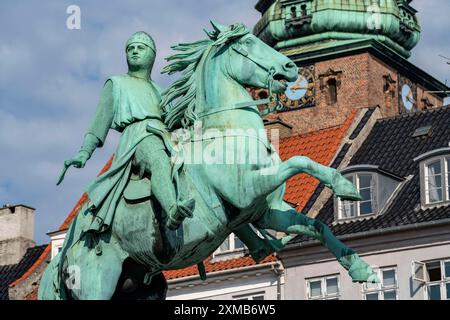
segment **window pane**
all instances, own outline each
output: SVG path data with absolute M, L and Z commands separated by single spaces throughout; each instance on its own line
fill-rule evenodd
M 427 170 L 429 176 L 432 175 L 440 175 L 441 173 L 441 164 L 440 160 L 438 160 L 434 162 L 429 164 Z
M 262 295 L 258 295 L 260 296 L 255 296 L 254 295 L 253 300 L 264 300 L 264 296 Z
M 447 283 L 446 286 L 446 290 L 447 300 L 450 300 L 450 283 Z
M 445 272 L 445 276 L 446 278 L 450 278 L 450 261 L 448 261 L 444 263 Z
M 369 202 L 361 202 L 360 205 L 360 214 L 362 215 L 369 214 L 373 213 L 372 205 L 371 201 L 367 201 Z
M 371 189 L 363 189 L 361 190 L 360 188 L 360 193 L 362 198 L 362 202 L 363 201 L 371 200 L 372 198 L 371 193 Z
M 440 263 L 438 260 L 437 262 L 427 263 L 426 265 L 428 274 L 428 278 L 430 282 L 439 281 L 441 281 L 441 268 Z
M 236 236 L 234 236 L 234 247 L 235 245 L 234 249 L 239 249 L 244 248 L 244 245 L 242 241 Z
M 388 270 L 382 272 L 383 276 L 383 286 L 385 287 L 394 286 L 396 285 L 395 276 L 395 270 Z
M 223 242 L 219 248 L 219 251 L 226 251 L 230 250 L 229 241 L 229 237 L 227 237 L 224 242 Z
M 442 193 L 442 188 L 439 189 L 435 188 L 429 188 L 429 201 L 432 202 L 439 202 L 443 200 Z
M 355 202 L 345 201 L 341 201 L 342 205 L 341 204 L 342 212 L 342 218 L 347 218 L 356 217 L 356 204 Z
M 428 290 L 429 300 L 441 300 L 440 288 L 440 284 L 435 284 L 437 285 L 430 285 L 428 286 Z
M 361 189 L 366 188 L 370 188 L 371 186 L 372 179 L 372 175 L 359 175 L 359 188 Z
M 439 202 L 443 200 L 442 187 L 442 171 L 440 159 L 436 161 L 431 163 L 427 166 L 427 181 L 428 179 L 427 185 L 429 202 Z
M 384 292 L 384 300 L 396 300 L 396 292 L 395 290 L 393 291 L 388 291 Z
M 366 300 L 379 300 L 378 297 L 378 293 L 369 293 L 371 294 L 366 294 Z
M 310 283 L 310 287 L 311 297 L 318 297 L 322 296 L 321 282 L 320 280 L 318 281 L 311 281 Z
M 337 294 L 338 292 L 338 282 L 337 278 L 330 278 L 326 280 L 327 290 L 327 295 Z

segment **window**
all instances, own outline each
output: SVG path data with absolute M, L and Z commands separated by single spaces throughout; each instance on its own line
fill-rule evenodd
M 440 261 L 429 262 L 425 264 L 426 275 L 426 284 L 425 288 L 426 292 L 426 298 L 429 300 L 450 300 L 450 260 L 442 260 Z
M 230 234 L 230 235 L 221 245 L 218 250 L 219 253 L 224 252 L 226 252 L 238 250 L 245 249 L 245 245 L 244 244 L 236 235 L 232 234 Z
M 265 300 L 265 291 L 260 291 L 262 292 L 250 293 L 251 294 L 237 295 L 232 297 L 233 300 Z
M 363 283 L 363 296 L 365 300 L 398 300 L 398 288 L 397 271 L 395 267 L 386 267 L 379 269 L 374 268 L 374 270 L 377 274 L 380 280 L 380 283 L 373 284 L 371 283 Z
M 425 178 L 426 180 L 426 195 L 427 203 L 434 203 L 443 201 L 443 178 L 442 165 L 440 160 L 437 160 L 430 163 L 426 166 Z
M 443 148 L 429 152 L 414 159 L 416 161 L 429 158 L 421 162 L 420 168 L 421 174 L 421 197 L 423 206 L 432 206 L 450 203 L 450 157 L 447 148 Z M 439 154 L 446 153 L 446 154 L 433 157 L 430 156 L 437 153 Z
M 329 79 L 327 83 L 328 85 L 328 94 L 329 102 L 330 104 L 334 104 L 337 103 L 337 83 L 336 79 Z
M 338 276 L 329 276 L 325 277 L 310 279 L 306 280 L 307 290 L 307 298 L 310 300 L 338 300 L 340 293 L 339 279 Z
M 375 183 L 375 178 L 373 174 L 369 173 L 359 173 L 351 175 L 345 177 L 352 182 L 356 187 L 360 193 L 362 197 L 362 201 L 343 201 L 339 200 L 338 204 L 339 208 L 339 219 L 348 219 L 357 217 L 370 215 L 375 213 L 374 193 L 376 191 L 374 187 Z

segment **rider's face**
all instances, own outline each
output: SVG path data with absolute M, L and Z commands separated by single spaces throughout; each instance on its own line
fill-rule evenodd
M 126 48 L 127 61 L 130 68 L 138 69 L 143 68 L 148 68 L 152 66 L 155 58 L 154 52 L 151 48 L 146 45 L 142 43 L 132 43 Z

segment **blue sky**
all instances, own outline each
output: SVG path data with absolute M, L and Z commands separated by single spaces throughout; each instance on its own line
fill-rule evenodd
M 188 1 L 162 0 L 97 1 L 33 0 L 2 0 L 0 8 L 0 205 L 23 203 L 36 208 L 36 242 L 41 243 L 49 242 L 45 233 L 58 227 L 82 194 L 84 188 L 103 166 L 114 151 L 119 136 L 111 131 L 104 147 L 96 151 L 84 170 L 69 169 L 63 184 L 57 188 L 55 184 L 64 160 L 71 157 L 80 147 L 84 133 L 94 113 L 103 82 L 108 76 L 126 72 L 126 62 L 124 56 L 124 44 L 129 35 L 138 30 L 145 30 L 154 37 L 158 52 L 152 78 L 165 87 L 174 79 L 159 74 L 165 63 L 163 58 L 171 53 L 169 46 L 179 42 L 192 41 L 203 37 L 203 28 L 208 27 L 211 19 L 227 24 L 242 22 L 252 28 L 260 15 L 253 7 L 257 0 L 192 0 Z M 422 38 L 410 60 L 441 81 L 450 80 L 450 67 L 438 55 L 450 56 L 450 43 L 448 33 L 450 29 L 450 2 L 446 0 L 416 0 L 411 3 L 418 10 L 422 29 Z M 81 30 L 67 30 L 66 25 L 66 8 L 74 3 L 81 8 Z

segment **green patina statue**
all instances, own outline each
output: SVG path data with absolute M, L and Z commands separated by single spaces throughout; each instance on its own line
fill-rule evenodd
M 161 271 L 184 268 L 197 263 L 201 278 L 206 277 L 202 261 L 212 254 L 233 231 L 245 244 L 256 262 L 281 249 L 293 237 L 275 238 L 266 229 L 292 234 L 307 235 L 319 240 L 333 253 L 355 282 L 378 282 L 375 272 L 354 251 L 340 242 L 322 222 L 298 213 L 283 201 L 286 180 L 299 173 L 310 174 L 332 189 L 337 196 L 351 200 L 361 199 L 355 187 L 336 170 L 321 165 L 299 155 L 282 162 L 264 133 L 263 121 L 256 105 L 276 101 L 272 98 L 254 102 L 245 87 L 269 88 L 270 93 L 282 93 L 286 88 L 285 81 L 296 81 L 298 69 L 293 62 L 258 39 L 242 23 L 226 27 L 212 22 L 214 30 L 207 33 L 209 39 L 174 46 L 178 53 L 168 58 L 171 63 L 162 71 L 169 73 L 182 72 L 181 77 L 162 93 L 150 77 L 156 51 L 153 39 L 144 32 L 135 33 L 127 42 L 126 51 L 129 71 L 126 75 L 114 76 L 106 81 L 95 117 L 85 137 L 83 145 L 75 157 L 66 161 L 60 183 L 68 166 L 83 167 L 95 149 L 102 146 L 110 127 L 122 133 L 113 162 L 109 170 L 91 183 L 86 190 L 90 201 L 83 206 L 69 228 L 62 251 L 53 259 L 43 275 L 39 289 L 39 299 L 164 299 L 168 287 Z M 252 150 L 258 150 L 257 157 L 253 157 Z

